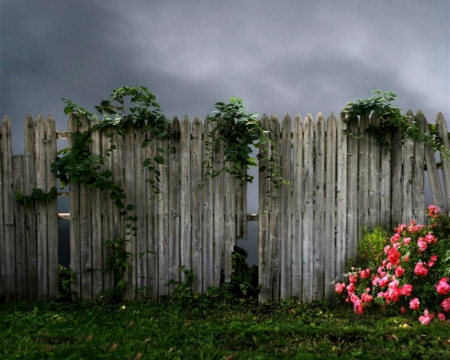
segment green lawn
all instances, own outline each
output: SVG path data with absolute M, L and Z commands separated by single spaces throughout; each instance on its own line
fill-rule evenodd
M 330 359 L 334 358 L 395 359 L 441 359 L 450 358 L 450 323 L 433 322 L 429 327 L 422 326 L 415 318 L 393 316 L 374 309 L 360 317 L 353 314 L 350 309 L 329 309 L 325 304 L 302 305 L 292 301 L 279 304 L 264 305 L 248 304 L 228 305 L 219 303 L 193 306 L 174 304 L 136 304 L 104 305 L 97 303 L 70 304 L 54 303 L 40 303 L 0 304 L 0 359 L 225 359 Z

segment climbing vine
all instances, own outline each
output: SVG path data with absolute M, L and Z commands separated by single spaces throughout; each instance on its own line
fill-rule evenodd
M 396 94 L 392 92 L 383 92 L 380 90 L 371 90 L 378 95 L 365 99 L 359 99 L 354 102 L 349 102 L 341 112 L 345 122 L 358 122 L 358 117 L 364 116 L 368 116 L 373 112 L 381 121 L 380 125 L 370 124 L 366 130 L 366 132 L 373 135 L 377 144 L 389 151 L 390 145 L 387 140 L 386 135 L 391 133 L 392 130 L 399 130 L 411 139 L 427 144 L 435 151 L 440 151 L 449 156 L 449 151 L 444 148 L 442 143 L 442 139 L 438 134 L 435 125 L 429 125 L 429 133 L 424 133 L 410 116 L 403 114 L 399 108 L 394 107 L 391 103 L 396 98 Z M 359 138 L 362 134 L 353 132 L 347 129 L 346 133 L 351 136 Z

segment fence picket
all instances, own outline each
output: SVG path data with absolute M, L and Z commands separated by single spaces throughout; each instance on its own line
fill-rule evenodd
M 445 194 L 445 201 L 446 207 L 442 210 L 449 212 L 450 210 L 450 159 L 442 154 L 440 155 L 442 166 L 444 184 Z M 450 147 L 446 122 L 442 114 L 443 113 L 438 113 L 435 123 L 438 131 L 439 136 L 441 137 L 443 141 L 442 145 L 443 145 L 445 149 L 450 149 Z

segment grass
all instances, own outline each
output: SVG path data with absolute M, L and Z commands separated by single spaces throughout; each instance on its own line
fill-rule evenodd
M 323 303 L 305 305 L 294 301 L 262 305 L 247 302 L 229 305 L 216 301 L 184 305 L 179 301 L 175 303 L 129 303 L 114 305 L 106 305 L 98 303 L 21 303 L 0 305 L 0 359 L 228 359 L 331 359 L 335 358 L 362 359 L 439 359 L 450 358 L 450 324 L 435 321 L 430 326 L 424 327 L 413 317 L 401 317 L 374 309 L 361 316 L 354 315 L 350 309 L 331 309 Z

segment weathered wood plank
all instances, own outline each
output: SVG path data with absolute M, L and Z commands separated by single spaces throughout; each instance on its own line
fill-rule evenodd
M 392 186 L 391 207 L 391 226 L 395 226 L 402 221 L 403 207 L 402 209 L 403 201 L 403 183 L 402 179 L 403 167 L 402 160 L 403 140 L 403 136 L 401 132 L 397 130 L 396 132 L 395 129 L 391 135 L 391 174 L 392 178 L 391 182 Z
M 347 129 L 347 123 L 339 116 L 336 123 L 337 145 L 337 180 L 336 184 L 337 196 L 336 238 L 336 274 L 338 278 L 342 278 L 346 270 L 348 256 L 356 257 L 356 247 L 357 243 L 347 238 L 347 205 L 349 194 L 348 183 L 347 185 L 348 178 L 347 169 L 348 163 L 347 154 L 348 148 L 346 131 Z
M 259 172 L 259 221 L 258 225 L 259 229 L 258 258 L 258 267 L 259 281 L 262 286 L 261 287 L 259 295 L 259 302 L 267 302 L 272 300 L 272 296 L 273 290 L 270 273 L 271 269 L 270 266 L 273 255 L 272 250 L 270 246 L 269 231 L 268 227 L 269 223 L 269 197 L 266 195 L 269 190 L 269 183 L 266 178 L 269 174 L 268 167 L 268 143 L 260 146 L 260 154 L 265 155 L 259 158 L 259 167 L 265 169 L 265 170 Z M 269 131 L 269 118 L 264 114 L 260 120 L 265 131 Z
M 325 222 L 325 206 L 326 202 L 325 195 L 325 146 L 325 121 L 322 114 L 320 111 L 316 118 L 315 141 L 315 169 L 314 178 L 315 186 L 314 227 L 314 244 L 313 248 L 314 258 L 314 274 L 313 272 L 314 286 L 313 299 L 318 300 L 322 299 L 324 294 L 324 274 L 325 244 L 324 240 L 325 234 L 324 226 Z
M 214 224 L 214 240 L 213 279 L 213 283 L 216 288 L 220 285 L 221 275 L 223 266 L 224 238 L 225 234 L 224 227 L 225 222 L 224 215 L 224 178 L 223 173 L 221 173 L 215 177 L 212 182 L 212 186 L 214 190 L 213 202 Z M 212 151 L 214 151 L 213 168 L 214 173 L 220 171 L 224 166 L 224 148 L 222 142 L 218 143 L 213 142 L 213 146 Z
M 441 153 L 440 155 L 442 166 L 445 194 L 445 200 L 446 208 L 442 209 L 443 211 L 448 213 L 450 209 L 450 158 L 446 157 Z M 450 148 L 448 133 L 447 127 L 445 119 L 442 114 L 443 113 L 438 113 L 435 123 L 438 131 L 439 136 L 443 139 L 443 145 L 445 149 L 449 150 Z
M 214 212 L 214 201 L 213 182 L 211 178 L 204 178 L 202 191 L 203 193 L 203 271 L 203 291 L 206 292 L 214 283 Z M 212 140 L 211 136 L 208 136 L 213 129 L 214 123 L 207 118 L 204 125 L 203 154 L 202 164 L 205 165 L 205 161 L 214 160 L 210 158 L 214 153 L 214 146 L 211 142 Z M 203 168 L 203 174 L 205 171 Z M 210 164 L 212 167 L 213 163 Z
M 391 218 L 391 177 L 392 179 L 391 170 L 391 156 L 392 152 L 387 149 L 382 149 L 380 154 L 381 168 L 380 191 L 380 224 L 388 229 L 392 229 Z M 391 146 L 391 133 L 386 134 L 386 139 L 387 143 Z
M 88 301 L 92 300 L 92 271 L 93 267 L 92 262 L 92 253 L 91 248 L 92 244 L 91 231 L 91 219 L 90 196 L 90 188 L 86 183 L 82 183 L 79 185 L 80 197 L 79 217 L 80 221 L 79 230 L 80 241 L 79 239 L 80 253 L 81 292 L 81 299 L 84 301 Z M 80 121 L 79 131 L 82 132 L 88 131 L 90 126 L 89 121 L 86 117 L 82 117 L 78 120 Z
M 356 255 L 357 244 L 362 236 L 363 229 L 367 227 L 367 223 L 369 214 L 369 203 L 368 199 L 369 183 L 369 152 L 370 148 L 369 143 L 369 136 L 366 130 L 369 125 L 369 120 L 368 116 L 361 116 L 360 121 L 360 129 L 361 137 L 359 142 L 358 179 L 359 177 L 358 196 L 358 229 L 357 238 L 349 239 L 349 243 L 345 255 L 348 258 L 355 259 Z
M 27 263 L 26 259 L 27 251 L 26 252 L 27 247 L 25 235 L 25 231 L 24 220 L 25 220 L 24 205 L 16 201 L 13 202 L 14 208 L 14 238 L 15 240 L 13 244 L 15 247 L 15 267 L 14 276 L 16 284 L 16 300 L 21 301 L 27 300 L 27 283 L 26 279 L 27 275 Z M 23 195 L 24 189 L 23 155 L 15 155 L 13 158 L 13 187 L 14 191 L 20 191 Z
M 47 204 L 43 202 L 37 202 L 37 218 L 38 240 L 38 278 L 39 282 L 38 293 L 38 300 L 43 301 L 48 300 L 48 290 L 49 286 L 48 271 L 48 240 L 47 209 Z M 45 144 L 45 120 L 39 115 L 36 122 L 36 156 L 37 160 L 36 169 L 36 187 L 45 191 L 46 187 L 46 169 Z
M 170 182 L 169 187 L 170 195 L 169 212 L 170 216 L 169 233 L 169 277 L 177 283 L 180 279 L 179 273 L 180 261 L 180 244 L 181 242 L 180 233 L 180 169 L 181 165 L 180 160 L 180 121 L 175 117 L 171 124 L 171 135 L 169 157 L 169 170 Z M 169 289 L 172 291 L 174 287 L 173 284 Z
M 103 289 L 103 268 L 104 264 L 103 257 L 103 237 L 104 239 L 102 223 L 102 190 L 98 189 L 91 189 L 90 194 L 91 203 L 90 201 L 92 219 L 91 217 L 92 225 L 92 275 L 93 299 L 96 299 L 100 296 Z M 92 141 L 92 154 L 95 156 L 102 156 L 102 133 L 98 130 L 94 130 L 91 135 Z M 91 126 L 98 124 L 98 120 L 91 120 Z
M 445 200 L 444 195 L 442 190 L 438 173 L 437 168 L 436 161 L 433 150 L 427 145 L 425 147 L 425 157 L 428 176 L 430 184 L 433 201 L 433 204 L 438 207 L 441 211 L 445 212 Z M 417 119 L 420 122 L 425 130 L 425 133 L 429 133 L 429 127 L 427 121 L 424 116 Z
M 7 198 L 4 196 L 3 185 L 3 162 L 5 161 L 4 156 L 4 149 L 5 143 L 2 139 L 6 131 L 2 121 L 0 124 L 0 143 L 0 302 L 6 302 L 6 272 L 5 263 L 6 251 L 5 247 L 4 214 L 3 210 L 4 208 L 4 200 Z
M 336 260 L 335 234 L 336 214 L 336 155 L 337 148 L 336 119 L 333 113 L 331 113 L 327 120 L 326 139 L 326 168 L 325 203 L 326 201 L 325 218 L 324 249 L 325 249 L 324 260 L 324 270 L 325 274 L 324 287 L 324 298 L 329 299 L 334 293 L 334 283 L 336 279 L 336 270 L 335 266 Z
M 303 254 L 303 250 L 302 246 L 303 242 L 303 217 L 304 195 L 303 178 L 304 174 L 303 159 L 303 121 L 299 113 L 294 117 L 293 142 L 293 164 L 291 186 L 293 195 L 292 204 L 293 213 L 292 214 L 292 275 L 291 279 L 292 283 L 292 295 L 300 299 L 302 298 L 303 275 L 303 268 L 302 264 Z
M 304 215 L 303 219 L 304 223 L 303 236 L 303 301 L 310 302 L 313 300 L 314 285 L 313 278 L 313 270 L 314 263 L 313 259 L 314 233 L 314 152 L 314 136 L 315 124 L 312 119 L 312 115 L 308 114 L 305 120 L 304 125 L 304 182 L 305 186 L 304 191 Z
M 281 208 L 280 251 L 280 288 L 280 295 L 281 299 L 286 299 L 292 297 L 292 228 L 291 217 L 292 211 L 291 184 L 282 187 L 281 192 Z M 282 175 L 284 179 L 290 182 L 291 180 L 291 119 L 287 113 L 282 120 L 282 138 L 281 147 Z
M 38 284 L 37 265 L 37 251 L 36 206 L 34 201 L 25 204 L 25 227 L 26 249 L 26 262 L 27 275 L 26 279 L 28 292 L 28 300 L 33 301 L 37 300 L 37 288 Z M 36 170 L 35 163 L 36 159 L 35 154 L 35 124 L 30 115 L 28 115 L 25 120 L 24 126 L 25 140 L 24 167 L 24 194 L 28 195 L 31 194 L 36 185 Z
M 192 124 L 191 147 L 191 183 L 192 205 L 192 269 L 197 280 L 194 286 L 195 291 L 201 293 L 203 284 L 203 260 L 202 213 L 203 200 L 202 199 L 202 192 L 199 187 L 201 186 L 202 182 L 202 125 L 201 120 L 196 116 Z
M 423 224 L 425 221 L 425 210 L 424 170 L 424 166 L 425 162 L 424 153 L 425 150 L 423 142 L 415 141 L 415 161 L 414 165 L 413 188 L 412 218 L 420 224 Z M 420 129 L 421 133 L 424 133 L 424 123 L 417 120 L 424 115 L 423 114 L 422 111 L 418 111 L 415 117 L 416 124 Z
M 125 128 L 124 145 L 124 192 L 127 197 L 126 202 L 126 207 L 136 205 L 136 200 L 135 169 L 135 164 L 136 156 L 135 152 L 136 148 L 135 139 L 135 131 L 134 126 L 131 125 Z M 125 228 L 126 250 L 131 254 L 127 260 L 128 269 L 125 274 L 127 285 L 125 295 L 125 299 L 131 301 L 135 299 L 137 254 L 136 249 L 136 238 L 132 229 L 136 225 L 135 222 L 130 220 L 129 217 L 136 214 L 134 207 L 132 210 L 127 210 L 125 217 L 124 215 Z
M 47 208 L 47 224 L 48 228 L 47 233 L 47 240 L 48 258 L 47 269 L 49 282 L 48 285 L 48 296 L 49 300 L 56 300 L 59 290 L 59 269 L 58 246 L 58 219 L 57 214 L 58 210 L 57 197 L 48 200 L 46 204 Z M 54 119 L 49 116 L 45 122 L 45 159 L 46 163 L 45 186 L 45 192 L 49 193 L 52 188 L 56 188 L 57 184 L 56 179 L 56 174 L 51 171 L 51 164 L 55 161 L 57 152 L 56 135 L 56 125 Z
M 72 291 L 76 292 L 79 298 L 82 299 L 81 267 L 80 240 L 80 186 L 78 183 L 71 181 L 69 185 L 70 191 L 70 267 L 74 274 L 75 282 L 72 283 L 71 287 Z M 77 119 L 75 115 L 71 115 L 68 122 L 69 139 L 68 144 L 69 148 L 72 148 L 74 143 L 74 135 L 78 130 Z M 38 157 L 38 153 L 36 150 L 36 154 Z M 35 160 L 38 161 L 39 157 Z
M 415 156 L 414 152 L 415 144 L 414 140 L 407 136 L 406 135 L 404 141 L 403 164 L 403 211 L 402 222 L 406 222 L 408 223 L 412 220 L 413 188 L 414 170 Z M 407 115 L 408 122 L 411 123 L 414 118 L 414 114 L 409 109 L 406 115 Z
M 191 246 L 192 232 L 192 224 L 191 217 L 192 213 L 191 174 L 191 124 L 188 118 L 184 117 L 181 123 L 180 132 L 181 180 L 180 195 L 181 230 L 181 265 L 186 269 L 192 269 L 192 250 Z
M 367 227 L 371 229 L 375 226 L 379 226 L 381 221 L 381 198 L 380 194 L 381 180 L 380 178 L 381 174 L 381 151 L 383 151 L 380 145 L 376 143 L 375 135 L 371 134 L 369 136 L 369 189 L 368 193 L 369 209 L 369 213 L 367 221 Z M 374 112 L 370 119 L 370 123 L 376 126 L 380 126 L 380 120 Z
M 146 178 L 149 183 L 147 191 L 147 199 L 146 197 L 147 205 L 146 215 L 147 221 L 146 236 L 147 250 L 149 252 L 145 255 L 147 263 L 147 283 L 146 283 L 148 295 L 153 300 L 158 299 L 158 253 L 157 230 L 157 215 L 156 206 L 159 197 L 154 191 L 151 186 L 151 181 L 155 180 L 154 173 L 150 171 L 146 168 L 145 174 Z M 156 142 L 150 133 L 146 133 L 146 140 L 154 140 L 145 147 L 145 158 L 149 160 L 150 164 L 154 164 L 154 157 L 156 154 Z

